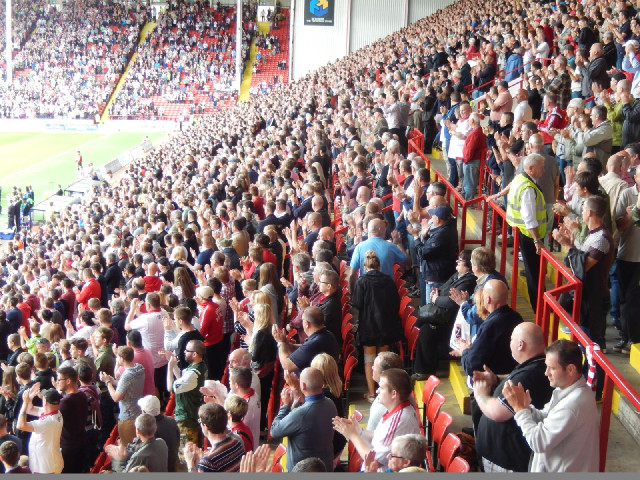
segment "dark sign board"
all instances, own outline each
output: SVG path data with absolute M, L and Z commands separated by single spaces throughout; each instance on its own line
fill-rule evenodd
M 311 25 L 334 26 L 334 4 L 335 0 L 303 0 L 305 6 L 304 13 L 304 25 Z

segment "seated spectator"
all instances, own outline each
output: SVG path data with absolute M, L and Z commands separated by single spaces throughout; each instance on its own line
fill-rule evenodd
M 135 419 L 135 427 L 136 441 L 126 446 L 122 444 L 118 445 L 108 445 L 105 449 L 107 454 L 111 457 L 114 470 L 124 472 L 131 472 L 133 468 L 143 466 L 147 468 L 149 472 L 167 472 L 167 465 L 168 451 L 166 443 L 163 439 L 155 437 L 157 427 L 155 419 L 152 415 L 143 413 Z

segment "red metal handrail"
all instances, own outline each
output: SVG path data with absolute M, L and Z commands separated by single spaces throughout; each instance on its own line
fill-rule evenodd
M 491 221 L 490 242 L 489 248 L 495 252 L 497 239 L 497 235 L 496 226 L 498 217 L 502 218 L 501 236 L 502 238 L 501 246 L 500 265 L 497 271 L 506 278 L 507 241 L 507 227 L 506 212 L 498 205 L 493 201 L 488 201 L 487 205 L 493 209 Z M 517 294 L 517 279 L 519 274 L 518 257 L 520 238 L 520 232 L 518 228 L 513 228 L 513 244 L 511 280 L 511 308 L 516 310 Z M 483 216 L 484 220 L 482 224 L 484 226 L 486 223 L 486 215 Z
M 461 193 L 446 179 L 444 175 L 437 170 L 431 169 L 431 162 L 427 155 L 425 155 L 420 147 L 424 142 L 424 138 L 422 134 L 414 129 L 414 134 L 409 141 L 409 153 L 415 153 L 421 157 L 432 174 L 435 180 L 441 182 L 446 186 L 447 192 L 446 198 L 451 204 L 453 196 L 452 208 L 455 216 L 458 216 L 459 209 L 461 209 L 461 229 L 459 239 L 459 247 L 462 251 L 466 245 L 484 245 L 486 241 L 486 230 L 482 229 L 481 239 L 473 239 L 467 238 L 466 231 L 467 209 L 477 204 L 483 212 L 483 224 L 486 224 L 487 213 L 486 204 L 486 199 L 482 194 L 482 185 L 479 181 L 478 190 L 478 196 L 470 200 L 465 200 Z M 485 160 L 481 159 L 480 169 L 482 170 Z
M 587 336 L 579 326 L 580 305 L 582 294 L 582 282 L 573 275 L 562 262 L 547 250 L 543 249 L 541 255 L 541 272 L 545 272 L 548 262 L 556 268 L 555 288 L 545 291 L 545 278 L 541 274 L 538 289 L 538 314 L 535 322 L 542 327 L 545 337 L 553 341 L 557 340 L 559 319 L 571 330 L 571 339 L 586 348 L 594 347 L 594 342 Z M 600 350 L 595 350 L 593 354 L 594 361 L 603 371 L 605 376 L 603 389 L 600 419 L 599 444 L 600 458 L 599 471 L 603 473 L 605 469 L 612 405 L 613 391 L 614 385 L 618 388 L 621 394 L 625 396 L 636 410 L 640 410 L 640 396 Z M 570 315 L 560 304 L 558 298 L 561 294 L 574 290 L 574 299 L 573 310 Z

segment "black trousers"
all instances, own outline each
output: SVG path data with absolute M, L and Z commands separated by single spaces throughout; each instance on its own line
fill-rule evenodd
M 106 393 L 101 392 L 100 397 L 100 409 L 102 420 L 102 427 L 100 431 L 101 435 L 100 442 L 100 446 L 102 446 L 110 436 L 111 432 L 116 424 L 115 409 L 115 403 L 107 391 Z
M 425 324 L 420 327 L 420 331 L 417 342 L 414 363 L 414 373 L 430 375 L 436 373 L 440 358 L 444 358 L 448 351 L 448 344 L 450 339 L 453 326 L 453 322 L 445 325 L 433 326 L 429 324 Z
M 408 147 L 408 140 L 405 133 L 406 131 L 406 126 L 403 127 L 390 129 L 389 132 L 398 136 L 398 140 L 400 145 L 401 152 L 405 157 L 407 155 Z
M 261 398 L 261 412 L 260 427 L 261 431 L 268 427 L 267 420 L 268 406 L 273 383 L 274 371 L 265 376 L 260 378 Z
M 533 239 L 522 234 L 520 236 L 520 253 L 522 254 L 526 278 L 529 297 L 533 311 L 536 314 L 538 285 L 540 273 L 540 257 L 536 252 L 535 244 Z
M 634 343 L 640 342 L 640 262 L 632 262 L 621 260 L 617 260 L 618 264 L 618 270 L 617 272 L 620 284 L 621 320 L 621 335 L 624 340 Z
M 64 465 L 62 473 L 85 473 L 88 471 L 86 459 L 86 448 L 84 445 L 77 447 L 62 447 L 61 452 L 63 457 Z
M 211 380 L 221 380 L 223 376 L 228 354 L 228 346 L 226 345 L 224 339 L 217 344 L 205 347 L 206 361 L 208 371 L 207 378 Z
M 159 400 L 163 403 L 169 398 L 169 394 L 167 388 L 166 382 L 168 365 L 163 366 L 154 369 L 154 382 L 159 394 Z

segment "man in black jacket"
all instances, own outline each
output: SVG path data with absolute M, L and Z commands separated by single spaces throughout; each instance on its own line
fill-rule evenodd
M 107 300 L 111 300 L 113 295 L 120 287 L 122 279 L 122 273 L 120 268 L 117 262 L 117 257 L 115 253 L 110 253 L 106 255 L 107 267 L 104 275 L 106 290 Z
M 430 303 L 431 290 L 439 287 L 455 272 L 456 260 L 458 252 L 458 235 L 456 223 L 453 218 L 451 208 L 447 205 L 442 205 L 427 211 L 431 216 L 430 224 L 424 222 L 420 236 L 416 240 L 416 248 L 418 256 L 421 260 L 420 269 L 420 281 L 426 282 L 426 303 Z
M 413 380 L 425 380 L 430 374 L 436 374 L 439 358 L 448 352 L 448 344 L 456 312 L 459 307 L 450 297 L 450 291 L 454 289 L 467 292 L 471 295 L 476 285 L 477 277 L 472 273 L 471 256 L 471 250 L 463 250 L 458 257 L 456 264 L 456 272 L 439 288 L 431 290 L 431 303 L 421 308 L 415 326 L 421 329 L 416 347 Z

